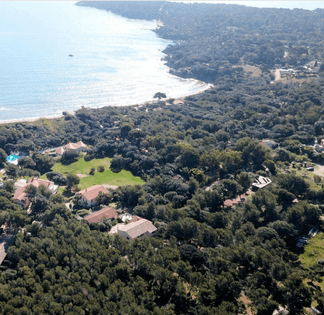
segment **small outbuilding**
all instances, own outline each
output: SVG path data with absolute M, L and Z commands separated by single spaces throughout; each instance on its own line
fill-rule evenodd
M 252 190 L 255 191 L 259 189 L 261 189 L 268 185 L 272 183 L 271 179 L 270 179 L 267 177 L 259 176 L 252 185 Z

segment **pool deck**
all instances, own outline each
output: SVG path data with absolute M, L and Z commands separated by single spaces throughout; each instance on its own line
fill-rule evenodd
M 18 159 L 21 157 L 17 155 L 9 155 L 7 158 L 7 162 L 15 165 L 18 165 Z

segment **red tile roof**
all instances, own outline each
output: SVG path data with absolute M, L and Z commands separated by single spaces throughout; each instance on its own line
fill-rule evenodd
M 63 147 L 59 147 L 59 148 L 55 150 L 56 153 L 60 155 L 63 155 L 64 151 L 65 151 Z
M 90 223 L 92 223 L 103 222 L 105 218 L 110 219 L 117 219 L 118 217 L 118 215 L 115 209 L 111 208 L 104 208 L 85 217 L 84 219 Z
M 24 187 L 16 187 L 13 197 L 14 200 L 24 201 L 27 197 L 25 192 L 26 186 L 22 186 Z
M 39 187 L 40 185 L 44 185 L 48 190 L 50 186 L 54 186 L 55 185 L 54 182 L 46 180 L 41 179 L 34 177 L 32 177 L 28 180 L 27 185 L 27 186 L 32 185 L 36 187 Z
M 95 185 L 93 186 L 88 188 L 80 191 L 76 194 L 81 194 L 85 199 L 90 200 L 91 200 L 97 197 L 98 196 L 100 191 L 104 194 L 108 194 L 109 192 L 104 186 L 100 185 Z
M 76 150 L 82 147 L 85 148 L 87 148 L 85 144 L 81 141 L 80 141 L 76 143 L 69 143 L 65 145 L 65 148 L 68 149 Z
M 138 216 L 134 215 L 130 221 L 129 223 L 134 222 L 138 222 L 136 221 L 142 220 L 142 218 Z

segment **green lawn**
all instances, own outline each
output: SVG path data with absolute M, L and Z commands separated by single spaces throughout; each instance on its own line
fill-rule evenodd
M 316 263 L 320 258 L 324 258 L 324 241 L 323 236 L 324 238 L 324 234 L 323 232 L 319 232 L 314 238 L 310 237 L 308 242 L 306 246 L 304 248 L 304 253 L 300 254 L 299 258 L 303 264 L 307 266 L 308 267 Z
M 140 177 L 134 177 L 130 172 L 123 170 L 122 171 L 118 173 L 113 173 L 110 169 L 106 170 L 102 173 L 97 172 L 92 176 L 88 176 L 80 179 L 80 183 L 79 188 L 84 189 L 97 184 L 102 184 L 107 183 L 105 184 L 120 186 L 131 185 L 135 185 L 139 184 L 141 185 L 145 183 Z
M 70 173 L 80 175 L 80 174 L 86 177 L 81 176 L 79 185 L 80 189 L 84 189 L 97 184 L 106 184 L 118 186 L 144 184 L 145 182 L 139 177 L 135 177 L 128 171 L 123 170 L 118 173 L 114 173 L 109 169 L 111 158 L 98 159 L 94 159 L 88 162 L 84 160 L 84 156 L 76 162 L 69 165 L 62 165 L 61 163 L 57 163 L 52 167 L 53 171 L 58 172 L 64 175 Z M 101 165 L 105 167 L 105 170 L 102 174 L 97 171 L 97 167 Z M 96 170 L 95 174 L 93 176 L 89 174 L 91 168 L 95 168 Z M 41 177 L 46 179 L 45 174 Z
M 314 238 L 309 238 L 309 240 L 307 244 L 304 248 L 304 252 L 298 256 L 300 260 L 305 266 L 309 267 L 314 264 L 318 262 L 319 259 L 324 258 L 324 234 L 323 232 L 319 232 Z M 319 286 L 324 293 L 324 277 L 322 277 L 322 282 L 315 282 L 313 283 Z M 312 306 L 316 307 L 317 303 L 313 300 Z
M 78 161 L 69 165 L 63 165 L 60 163 L 56 163 L 53 167 L 53 171 L 62 173 L 63 174 L 71 173 L 76 174 L 83 174 L 88 175 L 90 171 L 90 170 L 93 166 L 96 170 L 98 168 L 97 167 L 101 165 L 105 167 L 105 169 L 109 169 L 111 160 L 110 158 L 98 159 L 94 159 L 88 162 L 84 160 L 84 157 L 81 157 Z

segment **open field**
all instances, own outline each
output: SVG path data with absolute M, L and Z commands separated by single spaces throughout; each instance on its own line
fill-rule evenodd
M 105 167 L 106 171 L 108 168 L 109 170 L 111 158 L 98 159 L 94 159 L 90 161 L 85 161 L 83 156 L 78 161 L 69 165 L 64 165 L 61 163 L 56 163 L 53 167 L 53 171 L 62 173 L 62 174 L 66 175 L 67 173 L 88 175 L 90 171 L 91 168 L 95 168 L 97 171 L 97 167 L 101 165 Z
M 60 163 L 56 163 L 53 167 L 53 171 L 58 172 L 64 175 L 71 173 L 80 176 L 80 182 L 79 186 L 81 190 L 97 184 L 105 184 L 117 186 L 144 184 L 144 181 L 139 177 L 135 177 L 128 171 L 123 170 L 118 173 L 114 173 L 109 169 L 111 158 L 98 159 L 94 159 L 88 162 L 84 160 L 84 156 L 76 162 L 69 165 L 63 165 Z M 97 167 L 101 165 L 105 167 L 105 171 L 101 173 L 97 171 Z M 90 169 L 95 167 L 96 171 L 94 175 L 89 175 Z M 41 178 L 47 178 L 44 174 Z
M 300 260 L 305 266 L 309 267 L 312 265 L 317 263 L 319 259 L 323 259 L 324 257 L 324 234 L 323 232 L 319 232 L 314 238 L 310 238 L 307 245 L 304 248 L 304 252 L 298 256 Z M 322 277 L 322 282 L 315 282 L 315 284 L 320 286 L 322 291 L 324 292 L 324 277 Z M 314 301 L 313 306 L 316 306 L 316 303 Z
M 134 177 L 130 172 L 123 170 L 122 171 L 118 173 L 114 173 L 110 170 L 106 170 L 102 173 L 96 172 L 93 176 L 89 176 L 81 178 L 79 188 L 84 189 L 97 184 L 106 184 L 118 186 L 133 185 L 140 185 L 144 184 L 144 181 L 140 178 L 138 177 Z
M 243 68 L 244 71 L 247 76 L 254 77 L 260 77 L 262 74 L 262 72 L 260 68 L 255 66 L 249 65 L 236 65 L 238 66 L 233 66 L 233 68 L 237 68 L 239 67 Z
M 323 232 L 319 232 L 314 238 L 309 238 L 309 240 L 307 244 L 304 248 L 304 252 L 303 253 L 299 255 L 299 260 L 300 259 L 302 263 L 308 267 L 316 263 L 320 258 L 324 258 L 324 234 Z

